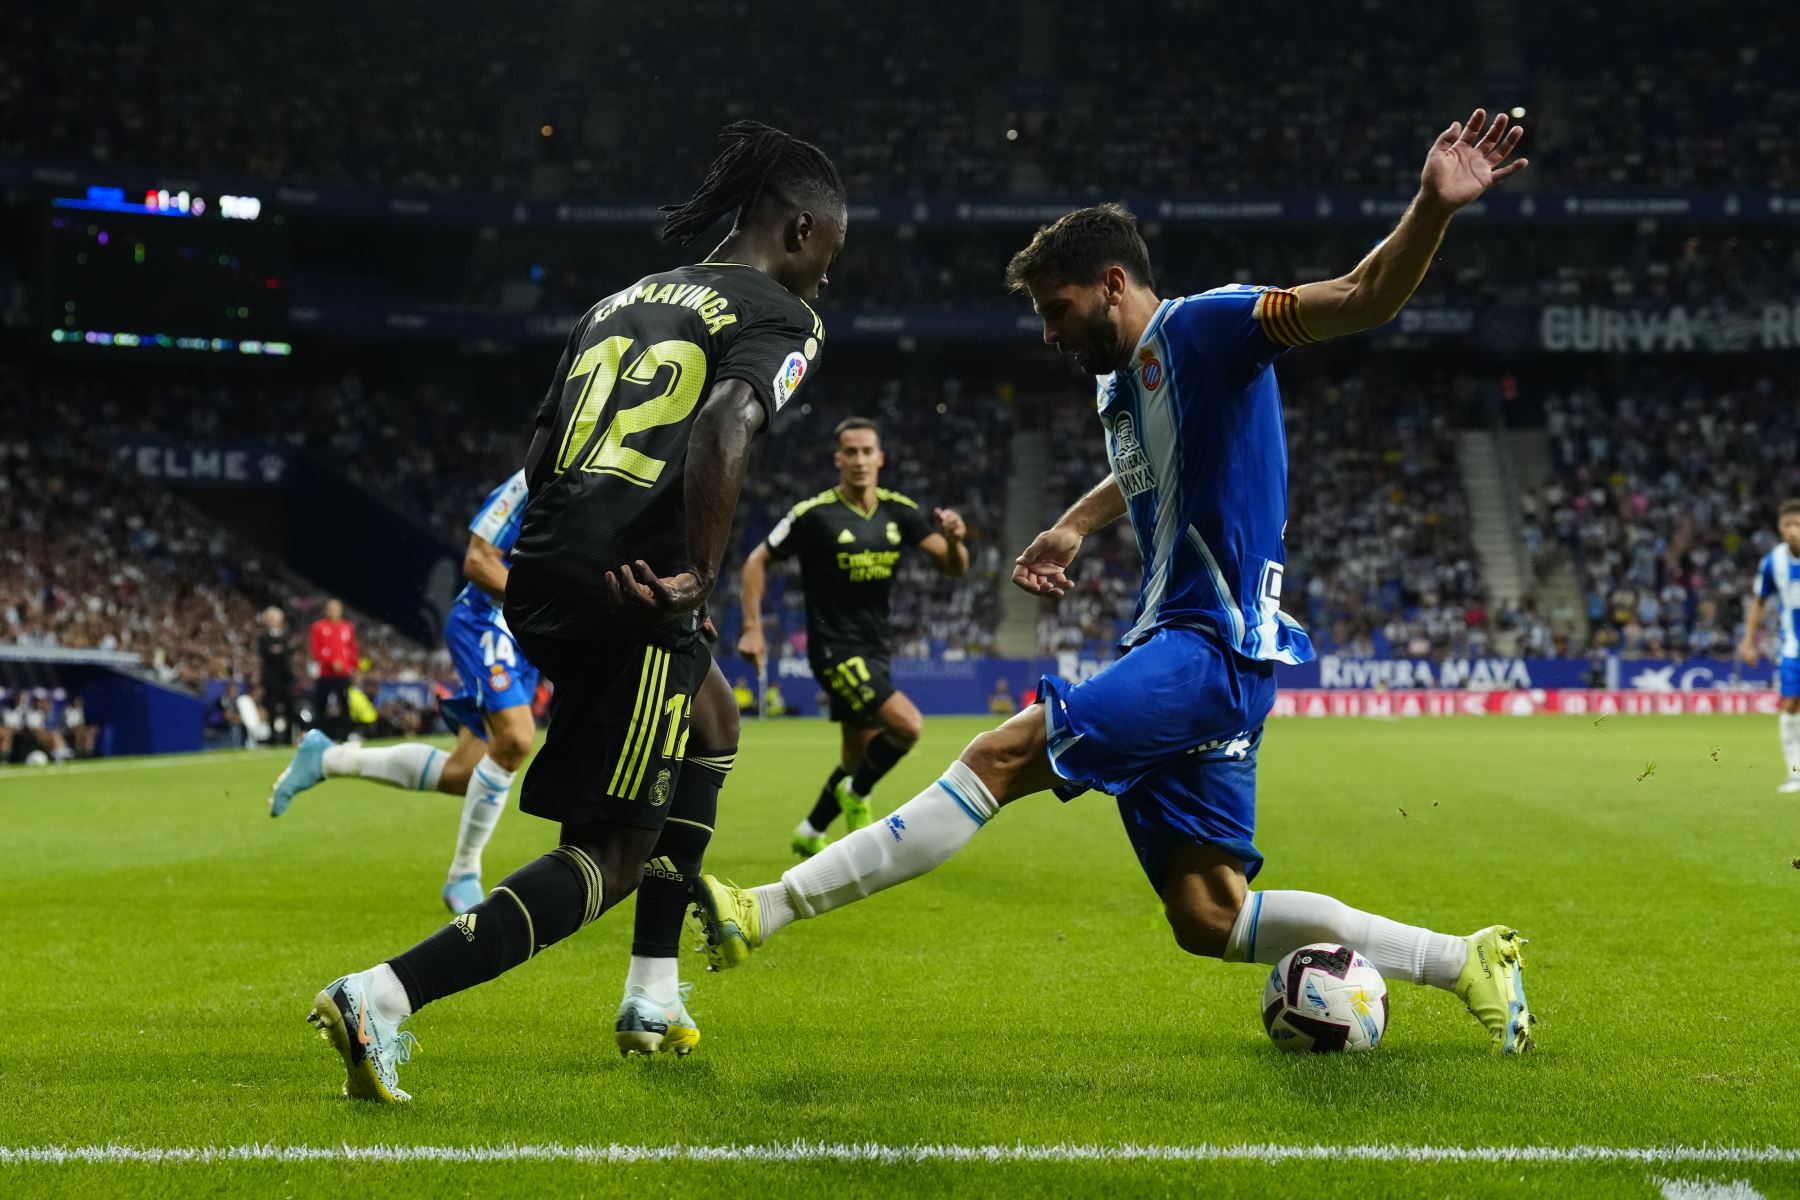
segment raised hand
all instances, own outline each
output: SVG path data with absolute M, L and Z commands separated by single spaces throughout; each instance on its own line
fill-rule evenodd
M 966 526 L 964 521 L 955 510 L 944 508 L 933 508 L 933 516 L 937 531 L 949 540 L 956 541 L 964 540 L 966 536 Z
M 1421 194 L 1453 210 L 1473 202 L 1495 184 L 1523 170 L 1530 161 L 1524 158 L 1506 162 L 1523 137 L 1524 127 L 1514 124 L 1508 129 L 1509 117 L 1501 112 L 1488 124 L 1486 110 L 1478 109 L 1464 122 L 1454 122 L 1435 140 L 1421 174 Z

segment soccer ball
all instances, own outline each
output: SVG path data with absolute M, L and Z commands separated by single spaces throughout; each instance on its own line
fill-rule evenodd
M 1347 947 L 1331 944 L 1314 944 L 1301 947 L 1281 959 L 1273 969 L 1264 988 L 1262 1003 L 1263 1023 L 1273 1043 L 1283 1051 L 1324 1053 L 1374 1050 L 1384 1034 L 1388 1013 L 1388 1001 L 1384 978 L 1362 955 Z

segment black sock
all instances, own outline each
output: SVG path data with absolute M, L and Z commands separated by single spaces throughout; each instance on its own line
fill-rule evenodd
M 839 782 L 852 774 L 839 766 L 833 770 L 821 792 L 819 798 L 809 816 L 808 821 L 814 829 L 821 832 L 825 831 L 841 811 L 835 795 L 835 790 Z
M 682 767 L 671 803 L 668 819 L 645 867 L 643 880 L 638 889 L 632 952 L 633 957 L 676 958 L 683 921 L 693 884 L 698 880 L 704 855 L 715 826 L 719 794 L 735 756 L 735 748 L 720 755 L 689 758 Z
M 427 939 L 387 962 L 404 985 L 413 1012 L 434 1001 L 497 977 L 592 921 L 601 912 L 603 889 L 600 870 L 588 854 L 574 846 L 563 846 L 535 860 L 504 878 L 486 898 Z
M 858 795 L 866 798 L 870 795 L 876 783 L 891 770 L 912 747 L 912 743 L 899 741 L 884 732 L 870 742 L 852 777 L 852 786 Z

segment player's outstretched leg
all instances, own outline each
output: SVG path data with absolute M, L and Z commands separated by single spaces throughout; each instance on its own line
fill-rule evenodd
M 684 913 L 716 823 L 719 793 L 734 762 L 739 733 L 738 711 L 728 683 L 715 665 L 695 696 L 689 755 L 677 776 L 667 821 L 647 863 L 637 899 L 633 947 L 624 995 L 615 1020 L 615 1039 L 621 1054 L 671 1052 L 685 1056 L 697 1046 L 701 1034 L 685 1003 L 692 987 L 679 981 L 678 956 Z
M 448 869 L 442 895 L 446 907 L 457 916 L 479 903 L 485 893 L 481 883 L 482 854 L 502 815 L 516 772 L 523 766 L 535 738 L 535 722 L 528 706 L 512 706 L 486 715 L 487 750 L 468 770 L 455 852 Z
M 1246 891 L 1242 861 L 1218 846 L 1187 843 L 1170 850 L 1161 894 L 1177 943 L 1191 953 L 1232 961 L 1273 964 L 1298 947 L 1325 941 L 1358 949 L 1387 978 L 1439 987 L 1457 995 L 1488 1031 L 1496 1049 L 1509 1055 L 1533 1048 L 1532 1018 L 1522 981 L 1524 939 L 1508 926 L 1493 926 L 1464 937 L 1439 933 L 1351 908 L 1330 897 L 1296 890 Z
M 743 889 L 704 875 L 695 890 L 695 919 L 705 937 L 705 951 L 714 970 L 738 966 L 771 935 L 795 919 L 814 917 L 925 873 L 951 858 L 1006 802 L 1052 787 L 1056 778 L 1046 758 L 1043 709 L 1035 704 L 996 730 L 978 736 L 933 784 L 881 821 L 849 835 L 784 874 L 777 883 Z
M 1327 896 L 1297 891 L 1250 892 L 1232 927 L 1223 957 L 1228 961 L 1250 961 L 1272 965 L 1297 947 L 1318 942 L 1334 942 L 1360 950 L 1384 976 L 1451 990 L 1488 1031 L 1494 1047 L 1504 1054 L 1520 1054 L 1534 1047 L 1533 1018 L 1527 1002 L 1522 979 L 1524 939 L 1513 928 L 1495 925 L 1464 937 L 1438 933 L 1354 909 Z
M 438 791 L 453 756 L 426 744 L 408 743 L 390 747 L 374 748 L 333 742 L 325 733 L 317 729 L 309 731 L 301 740 L 287 768 L 277 777 L 268 802 L 271 817 L 278 817 L 287 811 L 295 796 L 329 778 L 360 777 L 414 791 Z
M 310 1016 L 344 1057 L 349 1073 L 345 1094 L 361 1099 L 403 1100 L 395 1068 L 410 1055 L 411 1045 L 398 1027 L 426 1004 L 495 978 L 576 932 L 635 890 L 657 831 L 599 824 L 562 828 L 566 843 L 510 874 L 481 902 L 413 948 L 375 966 L 328 985 Z M 370 1063 L 364 1056 L 384 1037 L 393 1052 Z M 368 1080 L 373 1071 L 380 1088 Z

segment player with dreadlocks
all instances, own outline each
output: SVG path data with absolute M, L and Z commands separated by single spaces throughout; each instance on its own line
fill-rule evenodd
M 737 742 L 737 707 L 702 638 L 702 610 L 717 578 L 752 441 L 816 368 L 825 330 L 807 303 L 826 287 L 828 266 L 844 244 L 848 217 L 844 185 L 819 148 L 757 122 L 738 122 L 721 131 L 725 148 L 690 201 L 665 209 L 664 238 L 687 244 L 730 214 L 731 231 L 705 262 L 653 274 L 601 300 L 576 323 L 537 416 L 525 467 L 529 497 L 513 556 L 503 616 L 523 651 L 556 686 L 556 707 L 521 791 L 520 810 L 561 823 L 560 846 L 504 878 L 483 901 L 413 948 L 323 988 L 309 1017 L 347 1063 L 346 1095 L 391 1103 L 408 1099 L 396 1077 L 414 1042 L 399 1026 L 425 1005 L 492 979 L 573 934 L 643 885 L 631 976 L 618 1028 L 622 1049 L 683 1051 L 699 1040 L 678 984 L 675 956 L 689 878 L 695 878 Z

